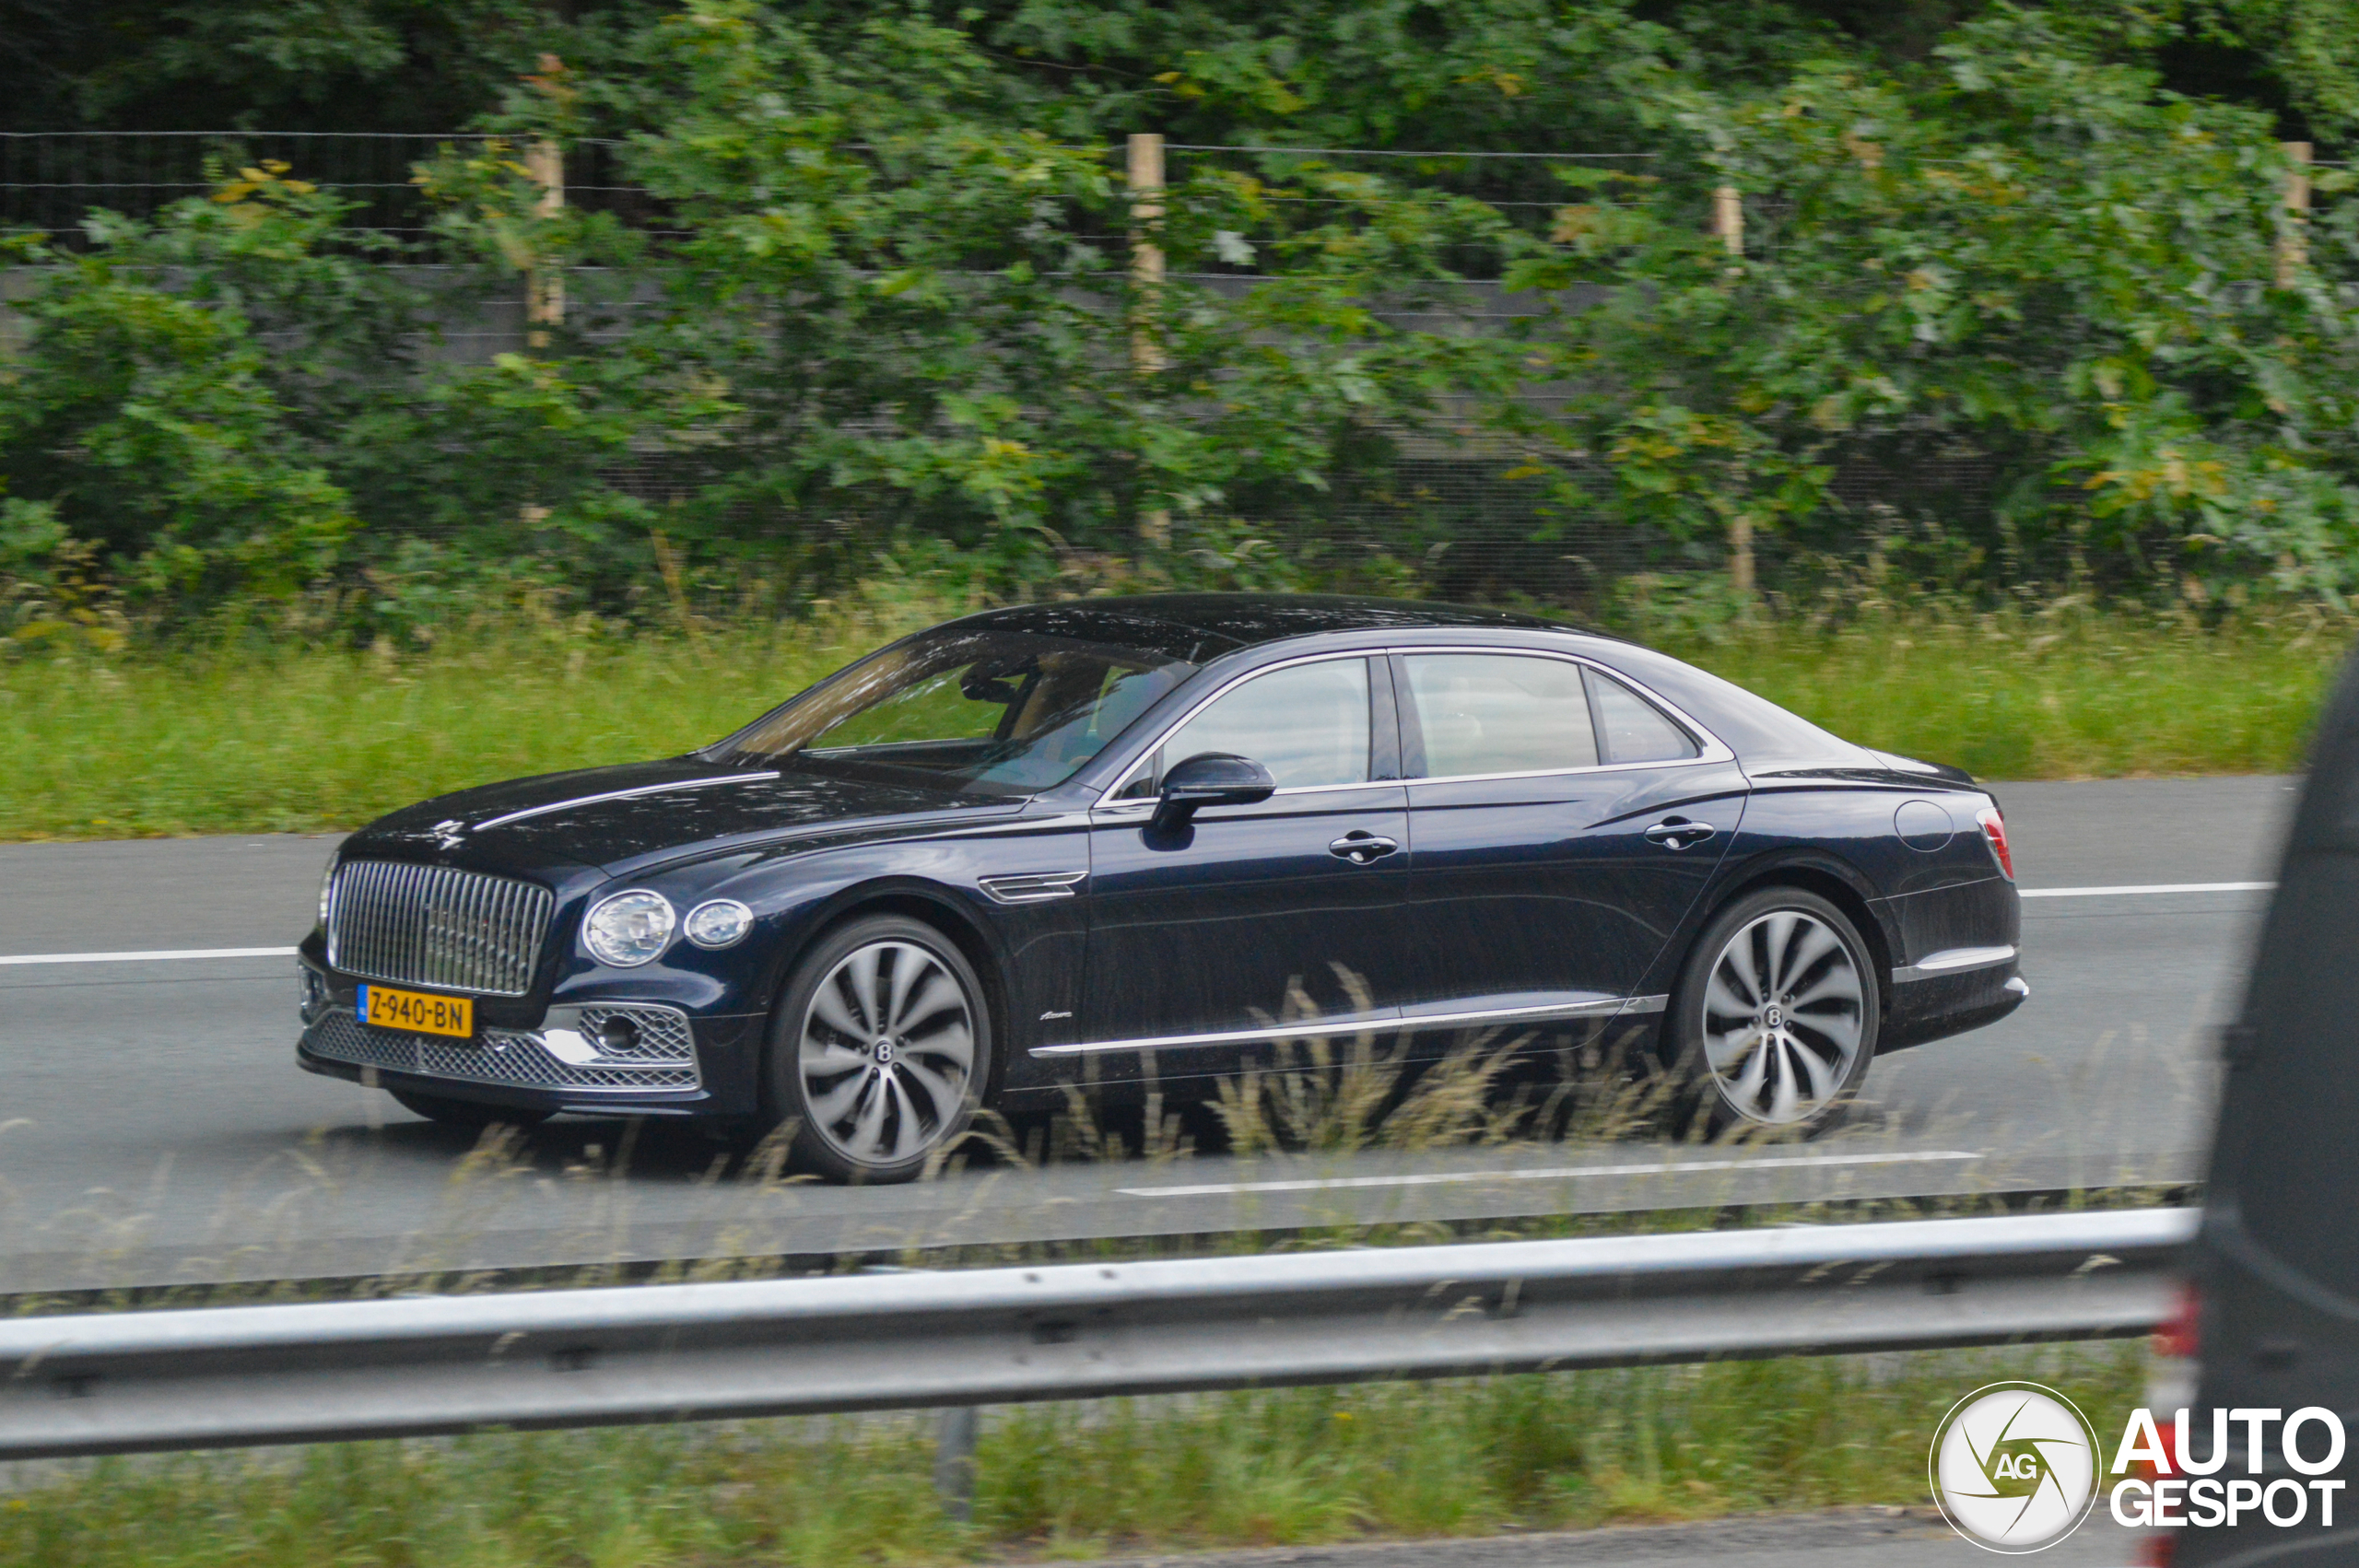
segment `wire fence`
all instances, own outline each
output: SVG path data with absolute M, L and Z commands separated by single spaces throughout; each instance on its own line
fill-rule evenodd
M 241 169 L 271 163 L 350 204 L 347 226 L 410 241 L 429 233 L 433 202 L 417 180 L 419 167 L 449 152 L 477 150 L 497 139 L 479 133 L 189 132 L 0 132 L 0 232 L 34 232 L 71 241 L 94 209 L 147 220 L 175 202 L 209 193 Z M 662 205 L 621 175 L 618 141 L 587 138 L 568 146 L 564 154 L 566 198 L 573 205 L 611 212 L 642 228 L 659 222 Z
M 1375 573 L 1406 567 L 1432 591 L 1470 599 L 1525 596 L 1565 604 L 1594 602 L 1615 579 L 1642 569 L 1711 564 L 1671 541 L 1602 521 L 1603 509 L 1584 499 L 1607 482 L 1602 474 L 1539 475 L 1520 457 L 1471 442 L 1408 441 L 1388 464 L 1344 476 L 1322 498 L 1261 518 L 1275 547 Z M 268 159 L 350 204 L 347 224 L 399 241 L 422 242 L 431 233 L 432 199 L 416 180 L 418 167 L 447 153 L 480 149 L 490 138 L 479 133 L 425 134 L 224 131 L 0 133 L 0 232 L 41 232 L 72 245 L 94 208 L 147 219 L 172 203 L 212 192 L 223 177 Z M 1288 214 L 1273 233 L 1238 235 L 1227 256 L 1188 260 L 1202 283 L 1242 287 L 1258 270 L 1252 248 L 1347 211 L 1448 194 L 1478 200 L 1524 233 L 1543 232 L 1559 207 L 1613 200 L 1565 183 L 1563 170 L 1655 170 L 1670 155 L 1649 150 L 1412 149 L 1165 143 L 1167 202 L 1181 201 L 1191 178 L 1225 170 L 1262 181 L 1262 198 Z M 1964 452 L 1899 473 L 1860 456 L 1841 463 L 1833 492 L 1854 514 L 1952 511 L 1984 505 L 2000 482 L 1993 460 Z M 564 148 L 565 200 L 662 239 L 677 220 L 628 174 L 623 143 L 585 138 Z M 1467 242 L 1444 258 L 1468 282 L 1399 322 L 1443 331 L 1495 331 L 1531 309 L 1496 289 L 1497 248 Z M 526 346 L 522 302 L 493 311 L 446 345 L 466 359 Z M 657 501 L 677 498 L 687 477 L 652 460 L 623 464 L 607 476 L 620 489 Z M 1343 167 L 1381 171 L 1392 193 L 1319 193 L 1315 177 Z M 1089 237 L 1114 253 L 1132 240 L 1120 232 Z M 1119 170 L 1125 148 L 1102 149 Z

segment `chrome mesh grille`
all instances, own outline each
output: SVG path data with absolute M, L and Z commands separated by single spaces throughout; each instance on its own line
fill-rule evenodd
M 332 891 L 328 924 L 329 963 L 343 973 L 371 979 L 490 995 L 522 995 L 530 989 L 534 967 L 555 907 L 549 890 L 529 883 L 448 867 L 363 860 L 339 867 Z
M 701 1086 L 686 1016 L 669 1008 L 635 1007 L 597 1011 L 600 1017 L 621 1012 L 639 1025 L 639 1040 L 628 1055 L 581 1064 L 566 1062 L 548 1050 L 538 1034 L 484 1029 L 480 1045 L 361 1025 L 348 1009 L 332 1008 L 306 1033 L 305 1045 L 314 1056 L 407 1073 L 489 1083 L 569 1090 L 626 1092 L 696 1090 Z

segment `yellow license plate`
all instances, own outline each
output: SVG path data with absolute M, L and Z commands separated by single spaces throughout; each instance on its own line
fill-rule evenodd
M 356 1010 L 361 1022 L 382 1027 L 467 1038 L 474 1034 L 471 999 L 437 996 L 370 984 L 358 987 Z

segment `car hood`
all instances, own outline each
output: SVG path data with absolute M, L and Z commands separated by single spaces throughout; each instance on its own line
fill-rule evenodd
M 808 832 L 824 832 L 872 822 L 1017 810 L 1023 802 L 897 781 L 882 781 L 791 764 L 778 770 L 734 768 L 689 757 L 551 774 L 483 786 L 434 798 L 382 817 L 346 841 L 346 855 L 430 860 L 487 870 L 519 871 L 587 865 L 618 875 L 686 851 L 732 848 Z

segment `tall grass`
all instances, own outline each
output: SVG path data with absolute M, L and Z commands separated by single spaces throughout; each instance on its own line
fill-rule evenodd
M 1759 693 L 1837 733 L 1870 746 L 1963 766 L 1985 778 L 2014 780 L 2289 771 L 2299 765 L 2317 710 L 2359 624 L 2319 611 L 2239 615 L 2209 625 L 2191 614 L 2101 611 L 2070 600 L 2041 609 L 1976 613 L 1935 603 L 1897 610 L 1697 627 L 1662 626 L 1649 641 Z
M 1300 1543 L 1696 1518 L 1861 1504 L 1924 1505 L 1926 1449 L 1938 1419 L 1961 1396 L 1995 1378 L 2032 1377 L 2064 1390 L 2105 1430 L 2117 1430 L 2142 1387 L 2143 1347 L 2130 1344 L 1776 1361 L 1023 1408 L 990 1412 L 979 1445 L 975 1524 L 952 1525 L 933 1504 L 930 1429 L 921 1417 L 331 1445 L 290 1453 L 105 1462 L 0 1501 L 0 1563 L 9 1568 L 578 1568 L 939 1562 L 1182 1547 Z
M 346 830 L 406 802 L 469 785 L 566 768 L 670 755 L 716 740 L 863 652 L 956 610 L 920 603 L 839 610 L 804 621 L 617 638 L 582 622 L 505 622 L 454 630 L 424 648 L 358 649 L 264 646 L 106 658 L 83 653 L 0 663 L 0 840 Z
M 956 606 L 914 593 L 823 609 L 799 623 L 715 625 L 683 617 L 679 629 L 622 637 L 581 621 L 476 623 L 398 652 L 269 645 L 111 654 L 84 649 L 0 661 L 0 840 L 341 830 L 434 792 L 522 774 L 674 754 L 712 740 L 886 638 L 955 613 Z M 2005 779 L 2273 771 L 2295 766 L 2324 688 L 2353 634 L 2353 623 L 2321 613 L 2240 615 L 2209 626 L 2189 616 L 2093 610 L 2068 601 L 2046 609 L 1982 614 L 1933 603 L 1899 609 L 1850 606 L 1845 614 L 1697 621 L 1637 604 L 1622 617 L 1631 634 L 1737 681 L 1854 740 Z

